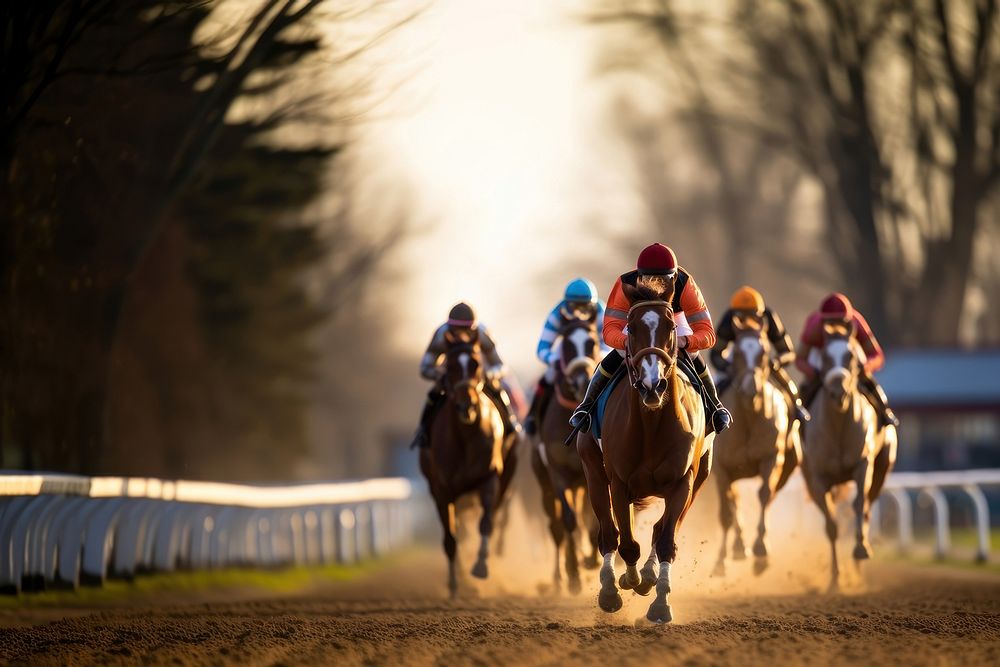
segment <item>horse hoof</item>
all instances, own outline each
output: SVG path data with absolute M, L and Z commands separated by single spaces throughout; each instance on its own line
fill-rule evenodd
M 619 578 L 618 584 L 620 589 L 627 590 L 632 590 L 641 584 L 641 580 L 637 574 L 634 578 L 629 576 L 630 572 L 626 571 Z
M 758 558 L 762 557 L 766 557 L 768 554 L 767 548 L 763 540 L 757 540 L 753 547 L 753 555 Z
M 654 602 L 649 608 L 646 617 L 650 622 L 657 624 L 662 624 L 672 622 L 672 614 L 671 607 L 667 604 Z
M 723 561 L 719 561 L 715 566 L 712 571 L 710 576 L 719 578 L 723 578 L 726 574 L 726 570 L 725 565 Z
M 759 556 L 754 560 L 753 571 L 755 576 L 760 576 L 763 572 L 767 570 L 769 563 L 767 556 Z
M 865 560 L 870 559 L 872 555 L 870 547 L 866 544 L 859 544 L 855 546 L 853 553 L 853 558 L 856 560 Z
M 619 593 L 615 590 L 609 591 L 602 590 L 599 595 L 598 602 L 601 609 L 608 613 L 614 613 L 621 609 L 623 601 Z
M 486 579 L 488 576 L 488 567 L 486 561 L 478 561 L 472 569 L 471 574 L 475 577 L 481 579 Z
M 581 581 L 579 577 L 570 577 L 567 587 L 568 592 L 574 596 L 579 594 L 582 590 L 582 585 Z
M 739 541 L 734 544 L 733 549 L 732 556 L 733 560 L 737 561 L 741 561 L 746 560 L 747 554 L 745 546 L 743 542 Z
M 831 581 L 826 591 L 828 595 L 838 594 L 840 591 L 839 583 L 836 579 Z

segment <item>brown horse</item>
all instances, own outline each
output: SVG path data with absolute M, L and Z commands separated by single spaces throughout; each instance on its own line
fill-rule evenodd
M 712 458 L 711 445 L 705 440 L 705 418 L 700 394 L 677 369 L 678 342 L 670 303 L 674 286 L 671 280 L 664 289 L 624 286 L 626 296 L 632 305 L 628 313 L 628 349 L 634 351 L 625 359 L 631 385 L 620 382 L 609 397 L 603 421 L 603 437 L 600 443 L 590 434 L 580 434 L 576 444 L 583 464 L 592 505 L 600 524 L 600 549 L 605 559 L 600 572 L 601 590 L 597 599 L 602 610 L 613 613 L 623 605 L 615 580 L 614 555 L 616 550 L 628 567 L 618 584 L 646 596 L 655 583 L 657 595 L 647 611 L 647 619 L 660 624 L 673 618 L 666 598 L 670 590 L 670 567 L 677 554 L 676 530 L 711 470 Z M 636 568 L 641 548 L 634 538 L 633 504 L 640 508 L 654 496 L 665 499 L 664 513 L 653 527 L 652 549 L 640 575 Z M 660 566 L 658 577 L 654 567 L 657 559 Z
M 555 399 L 542 416 L 537 445 L 532 451 L 532 467 L 541 488 L 543 507 L 548 517 L 550 531 L 556 546 L 554 584 L 557 591 L 561 584 L 560 551 L 566 541 L 564 557 L 569 591 L 574 594 L 579 593 L 581 586 L 576 540 L 579 517 L 584 517 L 592 548 L 586 564 L 596 569 L 598 563 L 597 524 L 585 497 L 586 485 L 582 466 L 577 452 L 563 445 L 571 430 L 568 419 L 582 399 L 596 367 L 600 350 L 597 334 L 596 313 L 589 318 L 573 320 L 560 330 L 561 342 L 560 359 L 554 384 Z
M 732 382 L 724 395 L 724 401 L 733 414 L 733 427 L 720 433 L 714 443 L 714 474 L 720 495 L 720 518 L 723 534 L 722 544 L 713 575 L 720 576 L 725 574 L 726 543 L 730 527 L 736 527 L 732 558 L 742 561 L 746 556 L 742 533 L 738 518 L 737 495 L 733 485 L 736 480 L 759 476 L 762 481 L 758 491 L 760 514 L 753 551 L 755 557 L 754 572 L 759 575 L 767 568 L 766 512 L 777 491 L 783 487 L 801 459 L 798 429 L 791 426 L 790 408 L 782 392 L 769 381 L 772 368 L 769 342 L 765 331 L 755 320 L 734 321 L 734 349 L 731 364 Z
M 475 330 L 458 334 L 448 332 L 445 336 L 448 345 L 443 380 L 446 396 L 444 404 L 433 419 L 430 432 L 430 447 L 420 450 L 420 467 L 429 484 L 444 531 L 444 547 L 449 563 L 448 587 L 452 596 L 456 596 L 458 585 L 456 557 L 457 545 L 455 534 L 455 502 L 461 495 L 477 492 L 483 508 L 479 527 L 481 539 L 477 560 L 472 570 L 472 576 L 485 579 L 488 575 L 489 540 L 493 530 L 493 516 L 504 496 L 514 468 L 514 447 L 504 445 L 504 424 L 498 409 L 483 391 L 486 380 L 481 363 L 481 354 Z
M 871 548 L 868 539 L 870 510 L 895 462 L 897 439 L 896 429 L 892 424 L 880 429 L 876 412 L 871 403 L 858 389 L 859 378 L 863 370 L 864 353 L 850 331 L 840 325 L 827 325 L 825 345 L 821 352 L 820 375 L 824 385 L 811 407 L 812 419 L 805 430 L 803 450 L 803 472 L 809 494 L 824 515 L 831 551 L 831 570 L 830 591 L 837 591 L 839 576 L 836 542 L 838 530 L 836 519 L 836 497 L 846 484 L 853 482 L 857 488 L 853 507 L 856 518 L 856 544 L 852 555 L 857 562 L 870 558 Z

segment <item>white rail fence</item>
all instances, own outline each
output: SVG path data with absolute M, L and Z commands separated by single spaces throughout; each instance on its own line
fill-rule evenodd
M 956 490 L 967 496 L 971 503 L 977 536 L 976 561 L 986 562 L 990 555 L 990 521 L 989 506 L 982 488 L 989 487 L 1000 487 L 1000 469 L 981 469 L 974 470 L 939 472 L 899 472 L 890 474 L 880 498 L 873 507 L 873 526 L 880 525 L 879 516 L 886 501 L 892 502 L 896 507 L 898 543 L 901 551 L 906 552 L 913 546 L 914 524 L 913 498 L 929 500 L 933 509 L 935 536 L 935 556 L 941 559 L 948 557 L 951 551 L 951 530 L 949 504 L 944 489 Z
M 356 482 L 271 486 L 114 477 L 83 477 L 68 475 L 33 475 L 0 473 L 0 592 L 11 594 L 48 588 L 76 588 L 82 585 L 101 585 L 108 577 L 130 579 L 138 573 L 237 567 L 273 567 L 349 563 L 379 556 L 410 543 L 413 532 L 410 483 L 402 478 L 374 479 Z

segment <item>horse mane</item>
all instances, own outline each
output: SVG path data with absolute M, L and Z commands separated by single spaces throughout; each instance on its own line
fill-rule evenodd
M 674 285 L 674 281 L 669 281 L 663 290 L 658 290 L 646 282 L 640 280 L 634 285 L 623 284 L 623 292 L 630 302 L 634 303 L 640 301 L 665 301 L 669 303 L 673 299 Z

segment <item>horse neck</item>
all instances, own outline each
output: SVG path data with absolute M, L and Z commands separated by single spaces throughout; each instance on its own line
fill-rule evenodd
M 682 428 L 677 410 L 683 410 L 683 405 L 680 401 L 684 385 L 678 374 L 676 363 L 671 368 L 668 375 L 668 393 L 659 409 L 652 410 L 644 406 L 638 391 L 628 387 L 630 422 L 641 426 L 645 439 L 653 438 L 662 427 L 663 421 L 672 421 Z
M 865 429 L 865 416 L 864 403 L 866 399 L 855 385 L 850 392 L 848 392 L 846 409 L 841 409 L 842 401 L 831 396 L 824 386 L 820 391 L 820 399 L 815 420 L 819 426 L 832 435 L 837 434 L 841 439 L 847 431 L 854 430 L 863 433 Z

